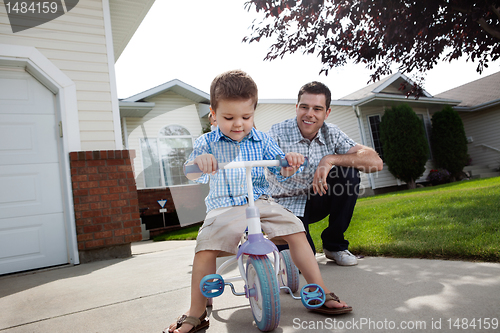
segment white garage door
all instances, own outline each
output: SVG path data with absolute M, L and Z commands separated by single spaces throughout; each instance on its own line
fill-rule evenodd
M 68 263 L 68 252 L 64 217 L 58 142 L 59 138 L 55 110 L 55 95 L 25 71 L 0 68 L 0 274 L 8 273 Z

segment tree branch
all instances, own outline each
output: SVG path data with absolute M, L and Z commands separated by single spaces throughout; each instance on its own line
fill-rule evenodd
M 492 6 L 492 11 L 496 14 L 499 19 L 500 19 L 500 7 L 495 7 L 493 4 Z
M 480 18 L 480 19 L 476 21 L 483 30 L 493 37 L 500 40 L 500 31 L 494 28 L 494 27 L 487 23 L 485 19 L 484 18 Z

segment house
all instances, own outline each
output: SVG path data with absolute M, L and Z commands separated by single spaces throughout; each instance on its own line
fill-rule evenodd
M 326 121 L 335 124 L 356 142 L 374 148 L 383 159 L 383 153 L 379 135 L 379 125 L 386 108 L 405 103 L 411 106 L 422 121 L 429 142 L 430 128 L 430 120 L 432 113 L 441 110 L 445 105 L 454 106 L 460 103 L 459 99 L 434 97 L 424 90 L 423 96 L 418 99 L 413 97 L 407 98 L 407 90 L 400 88 L 412 86 L 413 82 L 402 73 L 396 73 L 342 98 L 331 101 L 331 112 Z M 295 116 L 295 108 L 296 100 L 260 100 L 255 115 L 256 126 L 261 130 L 266 131 L 275 123 Z M 402 185 L 403 182 L 395 178 L 385 166 L 382 171 L 374 173 L 361 173 L 361 181 L 360 194 L 367 195 L 380 192 L 390 187 Z M 426 171 L 417 182 L 425 181 L 428 171 L 433 168 L 430 155 L 426 167 Z
M 120 115 L 126 148 L 136 152 L 134 163 L 135 178 L 138 190 L 139 204 L 144 221 L 155 216 L 159 219 L 158 200 L 167 200 L 166 208 L 170 212 L 176 212 L 181 225 L 203 220 L 205 206 L 203 201 L 208 189 L 185 178 L 182 171 L 182 166 L 189 153 L 195 139 L 202 134 L 202 130 L 208 123 L 209 95 L 179 80 L 173 80 L 166 83 L 120 101 Z M 447 105 L 453 106 L 459 104 L 460 100 L 433 97 L 425 91 L 420 99 L 406 98 L 406 91 L 401 88 L 402 84 L 409 86 L 413 83 L 401 73 L 397 73 L 343 98 L 331 102 L 332 112 L 327 121 L 337 125 L 358 143 L 373 147 L 383 156 L 382 148 L 379 137 L 379 124 L 385 109 L 401 103 L 408 103 L 422 120 L 423 125 L 429 135 L 431 114 Z M 265 99 L 259 101 L 255 115 L 255 125 L 259 130 L 266 131 L 275 123 L 294 117 L 296 100 L 275 100 Z M 371 194 L 381 189 L 401 185 L 401 181 L 393 177 L 385 167 L 381 172 L 369 174 L 363 173 L 361 194 Z M 156 224 L 147 228 L 160 229 L 172 223 L 158 220 Z M 432 168 L 430 155 L 427 170 Z M 427 174 L 425 172 L 420 181 L 424 181 Z M 184 217 L 190 212 L 189 218 Z M 174 219 L 174 214 L 168 219 Z
M 16 24 L 27 25 L 14 32 L 14 25 L 7 6 L 1 6 L 0 21 L 0 274 L 4 274 L 51 266 L 79 263 L 97 259 L 130 255 L 130 243 L 141 239 L 141 232 L 136 188 L 132 166 L 133 152 L 123 148 L 114 64 L 155 0 L 87 0 L 58 2 L 58 15 L 37 26 L 32 26 L 41 19 L 24 19 L 21 13 Z
M 133 150 L 137 153 L 134 160 L 135 180 L 137 185 L 139 205 L 142 212 L 141 216 L 147 229 L 154 229 L 153 233 L 162 233 L 163 228 L 178 224 L 183 225 L 203 221 L 206 213 L 204 199 L 208 193 L 208 186 L 198 184 L 188 180 L 185 176 L 183 170 L 183 165 L 192 150 L 194 140 L 203 133 L 203 128 L 207 126 L 210 100 L 208 94 L 179 80 L 173 80 L 125 99 L 120 100 L 119 104 L 125 145 L 127 149 Z M 169 213 L 164 216 L 159 216 L 160 207 L 157 201 L 167 199 L 165 207 Z
M 208 125 L 209 95 L 179 80 L 173 80 L 166 83 L 120 101 L 120 113 L 125 147 L 136 152 L 134 168 L 140 206 L 143 219 L 159 217 L 157 200 L 167 200 L 167 210 L 172 213 L 172 223 L 187 224 L 203 220 L 205 207 L 203 201 L 208 189 L 185 178 L 182 171 L 182 165 L 189 154 L 194 140 L 203 133 L 203 128 Z M 429 143 L 432 114 L 448 106 L 455 107 L 462 115 L 466 128 L 466 132 L 481 140 L 481 134 L 490 139 L 477 148 L 479 153 L 483 153 L 485 148 L 490 154 L 479 160 L 480 155 L 471 150 L 473 158 L 484 163 L 494 160 L 495 149 L 498 145 L 498 135 L 494 128 L 499 123 L 484 115 L 496 116 L 495 112 L 498 108 L 499 84 L 500 75 L 483 79 L 490 89 L 484 89 L 481 84 L 475 89 L 470 88 L 471 98 L 476 97 L 475 105 L 461 97 L 466 97 L 465 92 L 452 90 L 448 93 L 432 96 L 424 90 L 421 98 L 407 97 L 406 87 L 412 86 L 413 82 L 403 74 L 396 73 L 340 99 L 331 101 L 332 111 L 327 121 L 338 125 L 343 131 L 357 142 L 372 147 L 383 157 L 383 151 L 379 135 L 379 124 L 386 109 L 403 103 L 408 103 L 420 118 Z M 266 131 L 274 124 L 283 120 L 295 117 L 295 99 L 260 99 L 255 114 L 255 125 L 259 130 Z M 386 191 L 391 188 L 402 185 L 401 181 L 392 176 L 386 167 L 382 171 L 368 174 L 362 172 L 361 193 L 367 195 Z M 491 122 L 491 126 L 478 125 L 466 118 L 468 114 Z M 417 182 L 425 181 L 429 170 L 433 168 L 431 153 L 424 174 Z M 151 227 L 160 232 L 165 225 L 165 221 Z M 487 134 L 476 127 L 491 128 Z M 491 94 L 477 99 L 485 90 Z M 175 220 L 177 214 L 180 221 Z
M 498 72 L 482 78 L 468 83 L 436 95 L 437 98 L 454 99 L 462 101 L 454 107 L 462 119 L 469 144 L 468 151 L 474 165 L 481 165 L 491 169 L 498 169 L 500 165 L 500 73 Z

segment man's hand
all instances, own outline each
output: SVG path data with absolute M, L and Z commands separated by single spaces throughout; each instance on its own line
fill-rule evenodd
M 315 172 L 312 185 L 314 194 L 318 194 L 321 196 L 327 193 L 328 185 L 326 180 L 329 172 L 333 166 L 331 162 L 331 158 L 327 155 L 327 156 L 323 157 L 320 162 Z
M 288 177 L 294 174 L 300 167 L 304 162 L 305 158 L 302 154 L 293 152 L 290 152 L 285 155 L 285 159 L 286 159 L 289 165 L 289 167 L 285 167 L 281 168 L 281 173 L 284 177 Z

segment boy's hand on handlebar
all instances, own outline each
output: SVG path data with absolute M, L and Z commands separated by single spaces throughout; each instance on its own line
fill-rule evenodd
M 208 174 L 212 173 L 213 174 L 217 173 L 218 165 L 217 161 L 215 158 L 212 154 L 202 154 L 204 155 L 200 155 L 194 159 L 193 163 L 197 165 L 203 173 Z
M 285 159 L 286 159 L 289 165 L 289 167 L 283 167 L 281 170 L 281 174 L 286 177 L 288 177 L 294 174 L 300 167 L 304 162 L 305 160 L 304 156 L 302 154 L 293 152 L 290 152 L 285 155 Z

